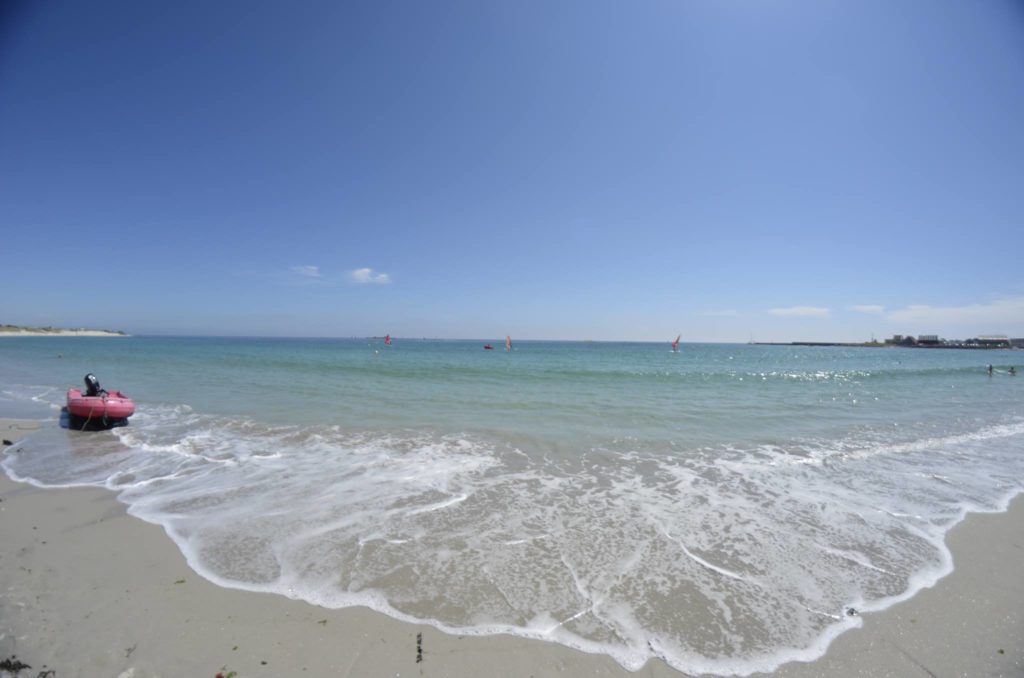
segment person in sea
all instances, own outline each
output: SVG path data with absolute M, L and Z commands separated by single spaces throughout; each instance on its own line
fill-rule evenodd
M 990 363 L 987 367 L 987 371 L 990 376 L 993 374 L 993 367 Z
M 1017 373 L 1016 368 L 1013 366 L 1012 365 L 1009 369 L 1009 374 L 1012 375 L 1016 375 Z

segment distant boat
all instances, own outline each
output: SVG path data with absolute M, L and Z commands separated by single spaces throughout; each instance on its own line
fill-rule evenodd
M 681 334 L 676 337 L 676 338 L 671 344 L 673 353 L 674 352 L 678 352 L 678 347 L 680 342 L 681 336 Z
M 389 334 L 387 336 L 386 334 L 384 341 L 384 345 L 386 345 L 390 346 L 392 343 L 392 341 Z
M 507 334 L 506 338 L 505 347 L 506 347 L 506 351 L 510 352 L 512 349 L 512 342 L 511 338 Z
M 486 344 L 482 347 L 486 350 L 493 350 L 494 346 L 490 344 Z

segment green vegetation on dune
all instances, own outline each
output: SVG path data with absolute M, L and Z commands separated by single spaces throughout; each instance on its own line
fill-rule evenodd
M 113 335 L 127 336 L 125 332 L 120 330 L 113 330 L 86 328 L 58 328 L 50 326 L 42 327 L 35 327 L 0 324 L 0 333 L 23 333 L 48 334 L 54 335 L 83 332 L 88 332 L 101 333 Z

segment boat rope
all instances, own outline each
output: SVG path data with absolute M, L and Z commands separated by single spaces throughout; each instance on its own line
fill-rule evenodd
M 102 425 L 107 426 L 107 417 L 106 413 L 107 407 L 107 393 L 104 391 L 101 396 L 103 407 Z M 80 430 L 84 432 L 92 418 L 96 405 L 94 401 L 90 408 L 89 414 L 84 421 Z

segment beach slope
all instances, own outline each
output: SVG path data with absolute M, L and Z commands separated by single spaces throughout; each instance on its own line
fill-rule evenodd
M 223 589 L 197 576 L 161 528 L 130 517 L 109 491 L 91 488 L 43 490 L 0 476 L 0 659 L 32 666 L 20 673 L 24 676 L 55 669 L 57 677 L 114 676 L 129 678 L 181 676 L 210 677 L 235 670 L 238 678 L 262 676 L 681 676 L 662 662 L 653 661 L 631 674 L 606 657 L 577 652 L 558 645 L 506 636 L 464 637 L 443 634 L 430 627 L 405 624 L 366 609 L 327 610 L 281 596 Z M 956 570 L 932 588 L 882 613 L 865 615 L 863 628 L 842 635 L 818 662 L 786 664 L 772 675 L 790 678 L 817 676 L 1020 676 L 1024 671 L 1024 582 L 1018 573 L 1024 558 L 1024 503 L 1019 497 L 1005 514 L 970 516 L 949 534 Z M 31 454 L 31 443 L 16 443 L 36 424 L 0 419 L 0 436 L 14 443 L 11 454 Z

